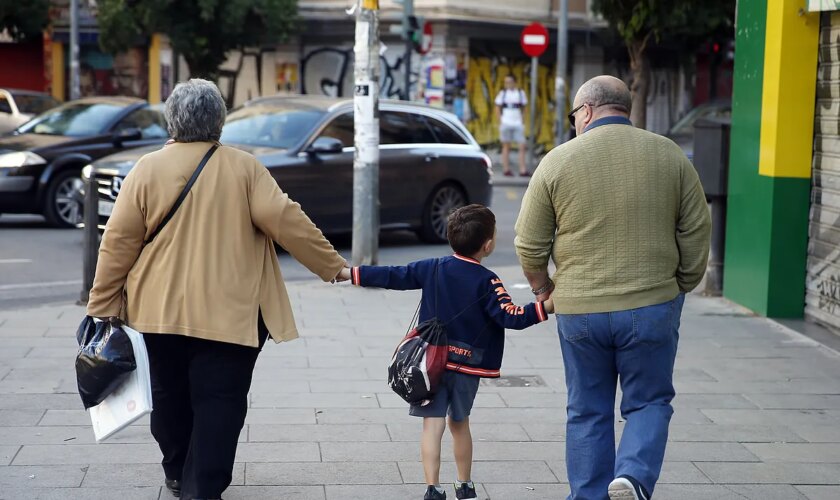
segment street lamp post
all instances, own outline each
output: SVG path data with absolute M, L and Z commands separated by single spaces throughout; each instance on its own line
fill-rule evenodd
M 556 108 L 555 141 L 555 145 L 559 145 L 565 140 L 566 134 L 565 104 L 566 102 L 566 71 L 568 64 L 568 0 L 559 0 L 558 21 L 558 45 L 555 88 L 556 94 L 555 98 Z

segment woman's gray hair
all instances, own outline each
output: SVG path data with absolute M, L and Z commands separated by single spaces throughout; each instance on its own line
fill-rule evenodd
M 165 104 L 165 117 L 169 133 L 172 139 L 178 142 L 210 142 L 219 140 L 226 116 L 226 106 L 218 87 L 211 81 L 196 78 L 177 84 Z

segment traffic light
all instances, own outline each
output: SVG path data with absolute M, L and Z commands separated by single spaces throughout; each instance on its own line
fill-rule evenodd
M 410 42 L 414 50 L 418 52 L 422 52 L 423 34 L 425 21 L 423 17 L 413 16 L 408 16 L 408 27 L 406 39 Z

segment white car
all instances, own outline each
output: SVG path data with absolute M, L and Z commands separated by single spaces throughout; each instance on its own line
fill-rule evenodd
M 7 133 L 14 130 L 35 116 L 58 105 L 58 101 L 50 95 L 45 93 L 25 90 L 0 88 L 0 135 Z

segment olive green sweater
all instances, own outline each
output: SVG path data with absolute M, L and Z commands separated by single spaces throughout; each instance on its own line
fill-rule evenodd
M 622 123 L 599 126 L 552 150 L 541 162 L 526 192 L 516 226 L 515 246 L 522 266 L 526 271 L 546 270 L 550 255 L 556 266 L 553 298 L 557 314 L 575 314 L 616 311 L 663 303 L 695 288 L 703 277 L 707 263 L 711 223 L 706 199 L 696 171 L 679 147 L 667 138 Z

